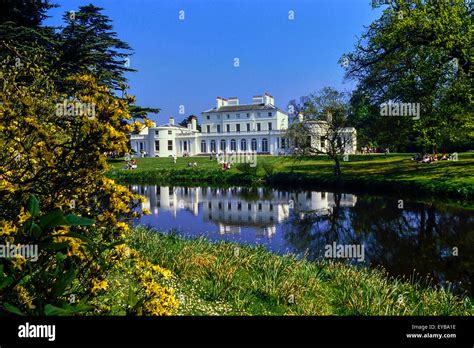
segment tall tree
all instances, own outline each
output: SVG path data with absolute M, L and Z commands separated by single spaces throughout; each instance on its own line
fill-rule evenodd
M 136 71 L 130 67 L 130 57 L 133 51 L 128 44 L 117 37 L 117 33 L 113 31 L 111 20 L 105 15 L 101 13 L 103 9 L 90 4 L 88 5 L 79 7 L 79 11 L 75 12 L 74 11 L 66 12 L 63 17 L 67 24 L 61 34 L 61 53 L 60 60 L 62 69 L 66 75 L 81 73 L 93 74 L 99 82 L 108 86 L 113 90 L 120 90 L 122 86 L 127 80 L 124 75 L 127 72 Z
M 49 64 L 54 55 L 53 51 L 55 50 L 57 37 L 54 31 L 54 27 L 46 26 L 42 22 L 47 18 L 46 11 L 57 6 L 47 0 L 43 1 L 0 1 L 0 59 L 4 60 L 5 56 L 8 55 L 15 57 L 15 63 L 18 67 L 22 62 L 25 55 L 33 55 L 40 47 L 44 48 L 44 52 L 51 51 L 46 60 Z
M 368 96 L 374 106 L 390 101 L 420 103 L 422 112 L 420 119 L 416 121 L 407 118 L 395 120 L 386 117 L 387 122 L 396 123 L 401 127 L 413 129 L 420 144 L 435 148 L 441 144 L 457 142 L 468 137 L 474 140 L 472 96 L 473 82 L 471 75 L 473 38 L 472 11 L 468 1 L 462 0 L 441 1 L 437 0 L 389 0 L 378 6 L 387 6 L 381 17 L 370 25 L 359 40 L 353 52 L 346 55 L 348 64 L 346 78 L 359 80 L 358 89 Z
M 355 145 L 355 140 L 349 128 L 349 121 L 348 117 L 349 111 L 349 102 L 346 94 L 338 91 L 330 87 L 325 87 L 317 93 L 311 95 L 305 99 L 304 110 L 301 114 L 301 119 L 292 123 L 286 133 L 285 138 L 289 139 L 292 146 L 292 153 L 297 157 L 312 155 L 327 155 L 335 162 L 334 173 L 338 177 L 341 173 L 339 156 L 345 154 L 349 148 Z

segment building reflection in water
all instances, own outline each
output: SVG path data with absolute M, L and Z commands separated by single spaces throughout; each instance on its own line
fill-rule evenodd
M 252 228 L 257 236 L 264 236 L 271 238 L 276 232 L 276 226 L 288 218 L 292 209 L 299 212 L 302 219 L 307 212 L 320 215 L 327 215 L 335 205 L 335 198 L 333 193 L 312 191 L 302 192 L 282 192 L 274 189 L 262 188 L 216 188 L 156 186 L 131 185 L 132 191 L 148 198 L 147 202 L 142 203 L 142 209 L 149 209 L 155 216 L 159 215 L 160 209 L 169 212 L 176 218 L 178 211 L 183 210 L 189 211 L 195 216 L 202 212 L 204 222 L 210 222 L 216 224 L 220 235 L 231 234 L 241 234 L 241 228 Z M 351 194 L 341 194 L 340 207 L 354 207 L 357 200 L 356 196 Z

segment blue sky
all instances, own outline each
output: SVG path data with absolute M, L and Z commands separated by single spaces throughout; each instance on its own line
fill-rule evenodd
M 373 10 L 368 0 L 157 0 L 67 0 L 58 2 L 62 6 L 48 12 L 51 17 L 46 23 L 50 25 L 60 25 L 62 13 L 90 3 L 105 9 L 104 13 L 113 20 L 114 29 L 122 40 L 128 42 L 135 52 L 130 61 L 131 67 L 139 71 L 127 75 L 131 87 L 130 92 L 136 96 L 139 105 L 162 108 L 161 113 L 150 117 L 159 123 L 165 123 L 171 115 L 178 121 L 191 114 L 197 114 L 214 106 L 216 96 L 239 98 L 241 104 L 250 103 L 252 96 L 268 92 L 274 96 L 276 105 L 285 110 L 288 101 L 313 92 L 325 86 L 331 86 L 347 91 L 353 90 L 354 82 L 343 82 L 343 69 L 337 62 L 344 53 L 352 50 L 357 38 L 372 21 L 380 16 L 380 9 Z M 239 58 L 240 67 L 234 67 L 234 58 Z M 179 20 L 180 10 L 184 11 L 184 20 Z M 289 20 L 289 11 L 293 11 L 295 19 Z M 179 113 L 182 104 L 185 115 Z

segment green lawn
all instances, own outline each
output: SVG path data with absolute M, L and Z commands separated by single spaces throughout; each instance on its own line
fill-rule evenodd
M 458 161 L 440 161 L 430 164 L 420 164 L 411 160 L 411 154 L 369 155 L 358 155 L 350 156 L 348 162 L 341 161 L 342 175 L 339 179 L 333 176 L 333 162 L 323 156 L 308 158 L 296 161 L 290 157 L 268 156 L 257 156 L 256 173 L 238 169 L 238 165 L 234 165 L 230 171 L 222 172 L 216 161 L 210 161 L 208 157 L 178 158 L 176 164 L 169 158 L 138 158 L 138 170 L 124 170 L 125 162 L 118 160 L 110 160 L 111 167 L 110 176 L 123 181 L 186 184 L 206 183 L 211 184 L 296 184 L 305 185 L 318 184 L 337 185 L 342 188 L 354 188 L 381 190 L 404 190 L 408 192 L 424 193 L 451 196 L 458 198 L 472 198 L 474 194 L 474 153 L 461 153 Z M 197 167 L 189 168 L 187 163 L 196 161 Z
M 139 251 L 143 257 L 172 271 L 173 277 L 165 284 L 175 289 L 175 295 L 180 302 L 177 315 L 474 315 L 471 299 L 452 295 L 450 292 L 429 286 L 421 286 L 421 282 L 412 279 L 390 278 L 380 269 L 372 270 L 335 262 L 311 262 L 298 259 L 291 255 L 285 256 L 276 255 L 261 247 L 249 247 L 227 242 L 212 243 L 204 239 L 184 239 L 176 235 L 165 234 L 139 227 L 132 230 L 130 245 Z M 110 289 L 101 301 L 112 304 L 115 314 L 124 314 L 117 304 L 125 302 L 130 284 L 126 274 L 123 272 L 109 275 Z

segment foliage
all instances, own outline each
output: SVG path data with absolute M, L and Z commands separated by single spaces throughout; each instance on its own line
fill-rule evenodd
M 75 74 L 90 74 L 94 76 L 98 82 L 106 85 L 112 90 L 120 88 L 120 84 L 126 83 L 126 79 L 123 73 L 135 71 L 130 66 L 131 47 L 123 41 L 117 38 L 117 34 L 112 31 L 112 27 L 110 19 L 105 15 L 101 13 L 103 9 L 90 4 L 85 6 L 81 6 L 77 12 L 66 12 L 63 17 L 64 21 L 67 23 L 61 33 L 59 52 L 60 68 L 63 74 L 67 76 Z
M 409 280 L 398 278 L 391 278 L 381 269 L 372 269 L 360 268 L 340 262 L 317 261 L 311 262 L 292 255 L 277 255 L 261 247 L 251 247 L 228 242 L 212 242 L 203 238 L 189 240 L 172 233 L 165 233 L 141 227 L 132 229 L 132 244 L 144 257 L 152 262 L 158 261 L 174 273 L 173 283 L 182 304 L 178 312 L 183 315 L 473 315 L 473 306 L 467 297 L 456 296 L 448 291 L 433 287 L 423 287 L 420 279 Z
M 421 117 L 418 121 L 408 117 L 386 117 L 362 126 L 366 128 L 374 127 L 374 139 L 380 139 L 385 146 L 390 146 L 400 149 L 404 149 L 403 139 L 422 148 L 432 147 L 435 152 L 438 146 L 461 144 L 466 150 L 473 140 L 474 128 L 472 100 L 473 82 L 472 77 L 472 40 L 473 36 L 472 13 L 469 2 L 462 0 L 445 1 L 429 0 L 406 1 L 402 0 L 392 0 L 376 6 L 386 6 L 381 17 L 372 23 L 359 39 L 353 52 L 346 55 L 348 64 L 346 78 L 358 80 L 358 94 L 367 98 L 367 104 L 374 109 L 371 114 L 383 103 L 389 101 L 415 103 L 421 103 Z
M 348 125 L 348 120 L 349 106 L 346 94 L 338 91 L 330 87 L 325 87 L 318 92 L 309 96 L 306 100 L 302 114 L 303 119 L 292 123 L 286 132 L 285 138 L 289 139 L 291 144 L 293 144 L 292 154 L 297 157 L 321 154 L 329 156 L 335 162 L 334 171 L 335 177 L 341 174 L 340 164 L 338 156 L 345 153 L 345 148 L 352 145 L 352 134 L 346 134 L 346 128 Z
M 2 310 L 32 314 L 68 314 L 82 310 L 91 298 L 108 287 L 103 278 L 107 268 L 114 266 L 114 246 L 124 242 L 129 230 L 126 220 L 138 215 L 132 211 L 136 202 L 143 199 L 103 175 L 108 169 L 107 153 L 124 153 L 128 151 L 127 133 L 132 129 L 126 122 L 130 117 L 128 106 L 133 98 L 120 99 L 114 96 L 105 85 L 99 85 L 91 75 L 74 75 L 64 78 L 69 94 L 58 91 L 53 73 L 43 67 L 44 57 L 25 55 L 26 59 L 21 66 L 15 66 L 13 57 L 9 57 L 2 63 L 0 73 L 4 82 L 0 91 L 0 208 L 0 244 L 39 244 L 39 257 L 36 262 L 20 258 L 0 260 L 3 280 L 0 295 Z M 146 313 L 166 313 L 158 310 L 160 302 L 166 309 L 167 296 L 152 291 L 148 293 L 153 299 L 148 299 L 144 306 L 150 306 Z M 144 286 L 153 285 L 147 276 L 140 279 Z M 31 197 L 35 196 L 41 203 L 41 210 Z M 29 198 L 30 202 L 27 212 L 23 207 Z M 72 107 L 87 104 L 89 108 Z M 86 227 L 93 220 L 94 226 Z M 83 216 L 86 220 L 75 216 Z

